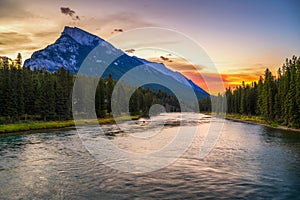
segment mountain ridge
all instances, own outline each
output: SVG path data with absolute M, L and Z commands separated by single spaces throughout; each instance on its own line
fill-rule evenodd
M 73 74 L 77 73 L 82 63 L 91 51 L 101 43 L 105 48 L 105 52 L 101 53 L 122 55 L 109 65 L 103 76 L 106 77 L 111 73 L 116 80 L 121 78 L 125 73 L 137 66 L 142 65 L 147 65 L 148 68 L 144 67 L 143 72 L 140 73 L 158 73 L 161 78 L 171 78 L 171 82 L 182 84 L 188 87 L 192 87 L 197 94 L 198 99 L 209 96 L 207 92 L 201 88 L 192 81 L 180 73 L 169 69 L 162 63 L 151 62 L 145 59 L 134 56 L 130 56 L 121 50 L 115 47 L 103 39 L 86 31 L 76 27 L 65 26 L 63 31 L 58 39 L 54 43 L 49 45 L 45 48 L 37 51 L 32 54 L 31 58 L 25 60 L 24 65 L 26 67 L 30 66 L 31 70 L 44 68 L 50 72 L 54 72 L 63 67 L 68 70 Z

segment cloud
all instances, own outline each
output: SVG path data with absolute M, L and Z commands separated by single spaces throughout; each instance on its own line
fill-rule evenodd
M 164 61 L 168 61 L 169 59 L 169 58 L 162 56 L 160 56 L 160 59 Z
M 206 67 L 199 65 L 195 65 L 190 63 L 186 60 L 182 58 L 176 57 L 172 57 L 171 63 L 169 57 L 164 63 L 168 68 L 174 71 L 176 71 L 182 74 L 199 86 L 205 90 L 209 92 L 213 92 L 218 91 L 223 89 L 219 87 L 220 77 L 218 80 L 218 76 L 208 76 L 210 77 L 205 76 L 205 80 L 209 80 L 210 82 L 209 87 L 210 85 L 210 91 L 205 81 L 204 80 L 202 70 Z M 154 62 L 161 62 L 161 57 L 159 58 L 150 58 L 147 60 Z M 172 56 L 171 54 L 167 54 L 168 56 Z
M 163 59 L 163 63 L 169 68 L 173 70 L 181 73 L 188 78 L 205 90 L 212 94 L 216 94 L 219 92 L 223 92 L 225 86 L 225 88 L 231 87 L 234 88 L 240 85 L 244 80 L 246 84 L 251 84 L 251 82 L 258 80 L 259 76 L 256 68 L 250 68 L 244 73 L 235 73 L 235 70 L 231 73 L 218 74 L 210 73 L 205 73 L 201 70 L 205 68 L 205 66 L 198 65 L 194 65 L 185 60 L 181 58 L 176 57 L 172 57 L 173 62 L 169 62 L 170 58 L 163 56 L 158 57 L 160 58 L 149 58 L 150 61 L 155 62 L 161 62 Z M 224 87 L 223 86 L 224 83 Z
M 160 59 L 164 61 L 172 62 L 174 61 L 169 58 L 170 56 L 171 58 L 172 54 L 168 53 L 170 54 L 168 54 L 165 56 L 160 56 Z M 169 57 L 167 57 L 168 55 Z
M 60 33 L 59 31 L 55 30 L 45 30 L 40 32 L 34 33 L 33 32 L 33 36 L 38 38 L 42 38 L 52 36 L 56 36 L 58 37 Z
M 75 16 L 75 11 L 74 11 L 67 7 L 61 7 L 60 10 L 61 8 L 61 13 L 68 15 L 72 17 L 74 14 Z
M 0 32 L 0 37 L 1 45 L 9 46 L 8 45 L 12 46 L 21 43 L 28 43 L 32 42 L 29 35 L 15 32 Z
M 77 13 L 76 12 L 68 7 L 61 7 L 60 9 L 62 14 L 64 14 L 69 16 L 73 19 L 71 20 L 80 20 L 79 16 L 75 14 Z
M 115 29 L 110 33 L 113 34 L 116 32 L 123 32 L 123 29 Z
M 223 74 L 203 73 L 195 72 L 189 71 L 191 72 L 185 72 L 181 73 L 183 74 L 190 79 L 195 83 L 205 90 L 209 92 L 209 93 L 216 94 L 219 92 L 224 92 L 224 89 L 230 87 L 234 89 L 242 84 L 242 81 L 245 81 L 246 84 L 250 84 L 255 81 L 258 81 L 259 77 L 255 75 L 247 74 L 241 74 L 243 73 L 237 74 Z
M 127 53 L 134 53 L 135 51 L 135 49 L 129 49 L 124 51 Z
M 253 82 L 258 80 L 259 78 L 258 76 L 251 74 L 245 74 L 241 73 L 237 74 L 223 74 L 203 73 L 195 72 L 189 71 L 191 72 L 184 72 L 183 74 L 192 80 L 198 85 L 202 88 L 214 94 L 217 94 L 217 92 L 222 92 L 223 88 L 224 89 L 222 85 L 226 88 L 230 87 L 234 89 L 242 84 L 242 81 L 245 81 L 246 84 L 250 84 Z
M 200 71 L 206 67 L 199 65 L 194 65 L 190 63 L 184 59 L 176 57 L 172 57 L 172 59 L 162 56 L 159 58 L 150 58 L 147 60 L 154 62 L 161 62 L 162 59 L 165 62 L 163 63 L 169 68 L 175 71 L 181 72 L 191 72 Z M 163 57 L 165 58 L 161 58 L 162 57 Z
M 239 85 L 243 82 L 241 81 L 245 81 L 245 83 L 250 83 L 254 81 L 257 81 L 259 78 L 260 77 L 255 74 L 248 74 L 241 73 L 237 74 L 222 74 L 222 75 L 224 82 L 229 83 L 233 85 Z
M 12 0 L 0 0 L 0 18 L 5 19 L 13 17 L 14 18 L 26 18 L 34 16 L 29 12 L 23 7 L 23 3 L 21 2 L 16 1 Z
M 81 23 L 84 24 L 85 28 L 91 29 L 96 30 L 101 37 L 105 37 L 109 38 L 112 34 L 126 30 L 143 27 L 150 27 L 157 26 L 159 25 L 152 22 L 153 21 L 149 22 L 149 21 L 144 19 L 143 16 L 133 12 L 119 12 L 117 13 L 107 14 L 95 17 L 88 17 L 81 19 Z M 98 26 L 101 25 L 101 30 L 97 28 L 95 29 L 95 26 Z M 123 27 L 121 28 L 115 28 L 117 27 Z
M 33 49 L 32 40 L 28 34 L 24 34 L 15 32 L 0 32 L 0 42 L 1 40 L 0 47 L 0 54 L 16 53 L 22 50 L 26 50 Z M 37 46 L 33 47 L 36 48 L 36 47 Z
M 114 29 L 114 32 L 123 32 L 123 29 Z

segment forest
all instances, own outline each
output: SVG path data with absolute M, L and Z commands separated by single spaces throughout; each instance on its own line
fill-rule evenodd
M 23 121 L 36 120 L 46 121 L 53 120 L 65 120 L 72 119 L 72 96 L 73 86 L 76 76 L 67 71 L 62 66 L 56 73 L 50 73 L 45 70 L 32 70 L 22 67 L 22 57 L 19 53 L 15 62 L 9 62 L 9 59 L 0 59 L 0 124 L 5 124 Z M 129 110 L 132 115 L 147 115 L 148 111 L 152 104 L 168 105 L 170 111 L 174 111 L 178 110 L 179 105 L 175 96 L 160 90 L 156 91 L 140 87 L 135 92 L 132 96 L 129 103 Z M 95 110 L 98 118 L 103 118 L 111 116 L 111 96 L 116 83 L 110 74 L 109 77 L 97 79 L 98 85 L 95 96 Z
M 243 83 L 235 89 L 227 88 L 224 97 L 226 97 L 227 107 L 227 113 L 232 113 L 246 115 L 262 116 L 266 121 L 275 122 L 281 125 L 291 127 L 300 128 L 300 59 L 293 55 L 292 59 L 287 59 L 284 65 L 277 70 L 277 75 L 275 75 L 268 69 L 265 70 L 264 75 L 260 77 L 258 81 L 247 84 Z
M 200 111 L 209 112 L 216 112 L 216 114 L 228 113 L 229 114 L 235 114 L 247 116 L 258 116 L 263 118 L 267 122 L 273 122 L 280 125 L 296 128 L 300 128 L 300 59 L 293 55 L 292 59 L 287 59 L 281 68 L 279 68 L 275 76 L 268 68 L 264 71 L 264 75 L 259 77 L 258 81 L 255 81 L 250 84 L 246 84 L 244 82 L 239 86 L 232 88 L 230 87 L 226 89 L 225 93 L 199 100 L 199 105 Z
M 36 120 L 48 121 L 51 120 L 65 120 L 72 119 L 72 93 L 74 82 L 76 76 L 65 70 L 63 67 L 55 73 L 50 73 L 45 70 L 32 70 L 22 67 L 22 57 L 19 53 L 15 62 L 10 62 L 6 59 L 0 59 L 0 124 L 12 123 L 21 121 Z M 199 109 L 203 112 L 212 112 L 212 105 L 216 105 L 215 111 L 252 116 L 260 116 L 267 121 L 290 127 L 300 128 L 300 59 L 293 55 L 292 59 L 287 59 L 284 65 L 278 69 L 277 74 L 273 75 L 269 69 L 265 70 L 264 76 L 261 76 L 257 82 L 255 81 L 250 84 L 243 83 L 239 86 L 234 88 L 227 88 L 224 94 L 220 94 L 199 100 Z M 129 104 L 129 110 L 132 115 L 147 115 L 150 107 L 154 104 L 160 104 L 168 107 L 167 111 L 180 111 L 179 103 L 175 96 L 169 93 L 159 90 L 154 90 L 144 87 L 140 87 L 132 94 Z M 106 78 L 97 79 L 98 85 L 95 96 L 95 110 L 98 118 L 103 118 L 111 116 L 111 96 L 116 83 L 111 75 Z

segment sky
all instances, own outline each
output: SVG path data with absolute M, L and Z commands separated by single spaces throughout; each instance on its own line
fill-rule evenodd
M 88 0 L 84 1 L 78 0 L 53 0 L 49 1 L 31 0 L 0 0 L 0 55 L 15 58 L 18 52 L 22 53 L 24 61 L 35 51 L 41 49 L 54 42 L 60 35 L 65 25 L 76 26 L 94 34 L 108 41 L 119 35 L 137 28 L 152 27 L 159 27 L 179 32 L 190 38 L 203 48 L 215 65 L 224 82 L 226 87 L 238 85 L 243 81 L 250 82 L 258 79 L 267 67 L 274 72 L 283 64 L 286 58 L 291 58 L 293 54 L 300 57 L 300 2 L 296 0 L 278 0 L 266 1 L 254 0 L 250 1 L 230 0 L 213 0 L 209 1 L 195 0 L 109 0 L 98 1 Z M 204 87 L 193 65 L 183 58 L 171 55 L 167 52 L 151 51 L 141 48 L 132 50 L 129 54 L 164 63 L 170 68 L 180 72 L 192 79 L 196 83 Z M 205 73 L 213 78 L 214 73 L 208 71 L 204 62 L 201 66 L 200 73 Z M 158 41 L 157 36 L 153 35 L 153 40 L 148 42 L 163 44 L 162 38 Z M 128 41 L 119 41 L 112 44 L 117 47 Z M 168 37 L 165 42 L 167 46 Z M 144 46 L 141 42 L 140 47 Z

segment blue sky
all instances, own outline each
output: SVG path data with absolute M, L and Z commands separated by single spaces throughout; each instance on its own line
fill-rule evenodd
M 44 1 L 30 0 L 26 1 L 18 0 L 1 0 L 0 5 L 0 55 L 15 57 L 17 52 L 21 52 L 24 58 L 29 58 L 33 51 L 43 48 L 57 39 L 65 25 L 78 26 L 107 40 L 120 33 L 113 30 L 117 28 L 127 31 L 135 28 L 152 27 L 168 28 L 185 34 L 202 46 L 215 63 L 219 70 L 227 79 L 228 83 L 237 84 L 243 80 L 250 81 L 262 74 L 266 66 L 275 72 L 282 64 L 286 57 L 300 56 L 300 1 L 294 0 L 281 0 L 263 1 L 255 0 L 249 1 L 227 0 L 214 0 L 210 1 L 194 0 L 181 1 L 177 0 L 122 0 L 98 1 L 62 0 Z M 74 11 L 81 19 L 75 20 L 59 11 L 61 7 L 67 7 Z M 148 59 L 159 59 L 158 55 L 150 53 L 146 55 L 135 52 L 137 56 L 141 55 Z M 180 71 L 180 66 L 175 66 L 176 62 L 171 64 L 175 65 L 170 67 Z

